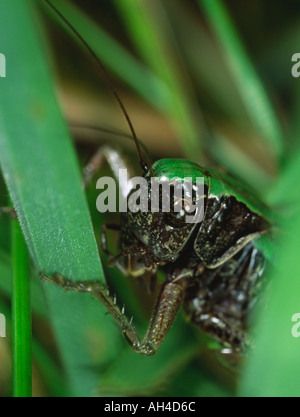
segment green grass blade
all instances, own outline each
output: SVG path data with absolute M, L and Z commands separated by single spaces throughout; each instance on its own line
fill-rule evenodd
M 59 272 L 72 279 L 96 279 L 104 281 L 104 277 L 85 197 L 82 191 L 80 172 L 69 135 L 57 104 L 53 89 L 52 82 L 34 17 L 34 2 L 13 0 L 8 3 L 1 0 L 0 30 L 1 48 L 7 59 L 8 67 L 7 78 L 1 79 L 0 111 L 0 159 L 1 167 L 35 266 L 38 271 L 45 269 L 49 274 Z M 66 294 L 58 288 L 47 285 L 45 289 L 48 306 L 62 360 L 74 393 L 82 395 L 90 395 L 99 378 L 95 363 L 101 364 L 101 360 L 108 361 L 119 347 L 114 341 L 114 335 L 121 341 L 118 329 L 112 325 L 112 321 L 103 315 L 104 309 L 90 297 L 86 297 L 81 294 Z
M 257 334 L 255 338 L 256 347 L 246 367 L 239 395 L 246 396 L 269 396 L 273 397 L 290 396 L 300 397 L 300 372 L 299 349 L 299 338 L 292 335 L 292 327 L 297 323 L 291 320 L 294 314 L 299 313 L 300 275 L 299 253 L 300 237 L 300 215 L 299 208 L 300 204 L 298 199 L 297 213 L 285 222 L 284 228 L 289 231 L 285 235 L 278 250 L 278 259 L 272 275 L 271 287 L 264 301 L 265 308 L 260 313 L 258 319 Z
M 66 390 L 64 378 L 60 370 L 54 360 L 50 356 L 48 352 L 43 348 L 40 342 L 36 340 L 33 335 L 32 342 L 32 353 L 33 363 L 37 366 L 39 373 L 43 376 L 43 381 L 49 390 L 50 394 L 51 395 L 60 397 L 64 397 L 68 395 Z M 6 303 L 0 299 L 0 311 L 4 314 L 6 319 L 7 337 L 10 337 L 12 325 L 11 320 L 11 312 Z
M 163 34 L 163 26 L 168 26 L 168 22 L 159 6 L 157 1 L 145 2 L 138 0 L 134 0 L 130 2 L 114 2 L 121 15 L 133 42 L 142 57 L 149 67 L 164 83 L 168 88 L 167 93 L 164 97 L 165 106 L 165 111 L 177 132 L 182 148 L 186 156 L 192 160 L 199 162 L 201 155 L 201 136 L 203 132 L 200 110 L 197 114 L 197 119 L 193 116 L 195 112 L 196 102 L 181 78 L 180 74 L 176 67 L 174 58 L 171 54 L 165 42 L 166 37 Z
M 280 204 L 284 214 L 278 225 L 280 230 L 275 254 L 271 259 L 273 266 L 267 275 L 270 282 L 260 310 L 257 315 L 257 328 L 255 332 L 255 349 L 252 353 L 247 364 L 240 389 L 240 396 L 269 396 L 273 397 L 290 396 L 300 397 L 299 329 L 297 337 L 297 327 L 292 331 L 298 320 L 293 321 L 293 316 L 299 312 L 300 276 L 299 250 L 300 240 L 300 194 L 295 184 L 299 183 L 300 178 L 299 171 L 299 154 L 296 154 L 283 171 L 280 179 L 270 195 L 273 203 Z
M 284 204 L 285 206 L 280 208 L 284 209 L 288 208 L 288 210 L 292 209 L 292 212 L 297 206 L 296 202 L 300 200 L 300 192 L 299 187 L 294 187 L 289 194 L 287 191 L 291 186 L 291 184 L 295 184 L 295 179 L 299 175 L 300 157 L 300 152 L 296 151 L 293 155 L 289 157 L 288 161 L 283 166 L 281 174 L 276 183 L 269 191 L 267 195 L 268 202 L 274 205 L 279 207 Z
M 249 116 L 257 130 L 269 144 L 270 148 L 279 159 L 281 157 L 283 148 L 283 138 L 279 122 L 265 88 L 262 83 L 259 76 L 248 55 L 237 31 L 222 1 L 220 0 L 198 0 L 199 5 L 205 13 L 216 34 L 218 40 L 223 49 L 224 56 L 232 73 L 233 78 L 244 101 L 245 106 Z
M 135 91 L 160 111 L 164 111 L 164 96 L 168 93 L 166 85 L 145 66 L 140 62 L 106 32 L 75 6 L 70 2 L 65 1 L 63 2 L 53 1 L 53 3 L 59 10 L 73 25 L 99 57 L 108 69 L 115 74 Z M 53 12 L 45 5 L 46 11 L 51 13 L 58 24 L 68 31 L 81 48 L 83 47 L 79 40 Z
M 228 171 L 247 183 L 253 187 L 254 189 L 257 188 L 257 184 L 260 184 L 260 188 L 258 191 L 265 199 L 266 190 L 269 190 L 273 179 L 258 163 L 245 152 L 233 143 L 225 136 L 215 130 L 214 136 L 210 142 L 210 151 L 215 160 L 219 163 L 221 167 L 228 169 Z
M 40 343 L 40 342 L 33 338 L 32 343 L 32 348 L 33 358 L 38 369 L 42 377 L 45 384 L 50 395 L 54 397 L 66 397 L 70 395 L 67 389 L 64 378 L 63 374 L 53 359 Z
M 12 309 L 13 331 L 13 397 L 32 397 L 32 373 L 31 350 L 31 314 L 30 293 L 29 270 L 29 259 L 25 242 L 18 222 L 14 222 L 12 226 L 12 241 L 13 243 L 12 252 L 14 268 L 13 275 L 13 288 Z
M 168 116 L 176 129 L 181 144 L 187 156 L 194 160 L 199 160 L 201 155 L 200 137 L 202 128 L 199 113 L 197 121 L 193 116 L 195 103 L 191 103 L 191 99 L 184 89 L 182 81 L 169 61 L 160 45 L 161 41 L 155 34 L 157 29 L 154 24 L 154 20 L 149 16 L 145 26 L 146 32 L 146 37 L 153 39 L 154 43 L 151 51 L 151 42 L 144 43 L 141 47 L 148 66 L 144 65 L 131 56 L 127 51 L 73 5 L 67 2 L 57 2 L 53 2 L 76 28 L 108 68 L 131 86 L 139 95 L 150 103 L 158 110 Z M 147 16 L 147 10 L 138 7 L 133 3 L 127 2 L 123 10 L 123 3 L 116 3 L 129 28 L 131 27 L 129 17 L 137 22 Z M 156 61 L 151 60 L 151 52 L 157 60 L 156 65 L 151 65 Z M 133 40 L 138 38 L 132 33 Z
M 0 289 L 1 293 L 8 297 L 12 297 L 12 260 L 9 255 L 4 252 L 0 249 Z M 33 274 L 31 270 L 30 280 L 31 290 L 31 307 L 32 311 L 45 318 L 47 317 L 47 309 L 45 305 L 44 295 L 39 281 Z

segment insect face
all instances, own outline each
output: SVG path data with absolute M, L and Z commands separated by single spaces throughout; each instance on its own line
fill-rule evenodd
M 199 184 L 192 169 L 194 165 L 190 161 L 169 159 L 156 162 L 152 167 L 152 176 L 149 171 L 145 176 L 147 186 L 145 211 L 136 204 L 132 210 L 122 215 L 121 240 L 121 251 L 129 257 L 125 266 L 130 265 L 130 273 L 136 275 L 138 269 L 142 275 L 144 269 L 136 266 L 143 264 L 154 273 L 159 266 L 174 262 L 200 226 L 206 200 L 207 188 L 203 181 Z M 176 172 L 168 171 L 168 167 L 177 167 Z M 128 194 L 130 199 L 133 194 Z M 194 216 L 190 215 L 193 210 Z M 197 178 L 203 180 L 202 176 Z M 131 249 L 128 254 L 128 247 Z

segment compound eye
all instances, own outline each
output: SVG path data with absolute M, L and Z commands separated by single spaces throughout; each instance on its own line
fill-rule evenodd
M 164 213 L 164 220 L 165 224 L 175 228 L 180 228 L 186 225 L 186 221 L 185 220 L 186 214 L 184 210 L 183 209 L 179 211 L 181 212 L 176 212 L 172 211 L 170 212 Z

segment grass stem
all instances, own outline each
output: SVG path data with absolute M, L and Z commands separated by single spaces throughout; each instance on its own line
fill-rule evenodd
M 13 287 L 12 310 L 13 347 L 13 397 L 32 397 L 32 376 L 31 353 L 31 318 L 30 295 L 29 270 L 29 259 L 26 245 L 18 222 L 13 220 L 12 231 L 12 246 L 13 268 Z

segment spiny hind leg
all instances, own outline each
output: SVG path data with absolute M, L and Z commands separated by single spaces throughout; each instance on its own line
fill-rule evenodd
M 53 276 L 49 276 L 42 272 L 40 274 L 43 281 L 60 287 L 67 291 L 72 291 L 84 293 L 90 293 L 102 303 L 107 310 L 113 317 L 119 326 L 125 338 L 131 346 L 133 350 L 138 350 L 140 345 L 140 340 L 136 331 L 132 324 L 132 319 L 129 320 L 125 314 L 125 308 L 120 309 L 117 304 L 116 297 L 109 294 L 109 290 L 98 282 L 96 281 L 72 281 L 64 277 L 60 274 L 54 274 Z
M 121 310 L 117 305 L 115 297 L 111 297 L 107 289 L 98 282 L 86 281 L 80 281 L 74 282 L 65 278 L 60 274 L 56 274 L 52 277 L 47 276 L 43 271 L 40 275 L 43 280 L 49 283 L 54 284 L 68 291 L 85 292 L 90 293 L 102 303 L 107 310 L 113 317 L 119 326 L 125 338 L 133 350 L 137 353 L 149 356 L 154 354 L 161 345 L 169 330 L 179 309 L 182 300 L 183 292 L 183 287 L 180 280 L 173 282 L 167 282 L 162 285 L 159 295 L 155 304 L 150 322 L 148 328 L 144 337 L 141 341 L 132 323 L 132 319 L 126 318 L 124 306 Z

